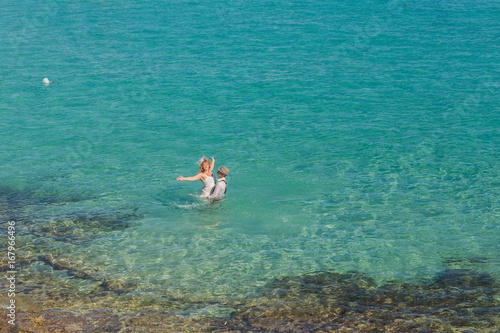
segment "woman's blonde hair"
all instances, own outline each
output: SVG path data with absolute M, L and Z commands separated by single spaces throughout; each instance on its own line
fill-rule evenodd
M 211 167 L 211 163 L 204 155 L 199 161 L 199 167 L 201 172 L 204 172 L 203 167 L 203 165 L 206 161 L 209 165 L 209 169 Z

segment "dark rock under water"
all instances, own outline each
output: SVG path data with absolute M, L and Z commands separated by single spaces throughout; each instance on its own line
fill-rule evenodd
M 134 222 L 141 218 L 137 208 L 117 209 L 91 209 L 59 213 L 48 213 L 43 211 L 47 208 L 92 199 L 88 196 L 66 195 L 41 195 L 32 190 L 16 190 L 5 187 L 0 187 L 0 220 L 9 221 L 15 221 L 18 226 L 16 233 L 45 238 L 52 240 L 74 244 L 80 244 L 91 241 L 97 237 L 116 230 L 123 230 L 132 226 Z M 2 224 L 0 230 L 6 227 Z
M 498 332 L 500 322 L 498 318 L 499 306 L 498 296 L 500 291 L 498 282 L 488 275 L 466 270 L 446 270 L 436 276 L 432 283 L 422 285 L 393 283 L 377 287 L 370 278 L 356 272 L 341 274 L 333 272 L 321 272 L 317 274 L 277 279 L 266 286 L 258 300 L 253 300 L 237 311 L 225 327 L 219 327 L 220 331 L 229 332 L 238 330 L 260 332 L 386 332 L 452 332 L 470 330 L 474 332 Z
M 139 219 L 141 216 L 134 211 L 107 210 L 105 211 L 75 212 L 57 216 L 41 218 L 37 222 L 30 225 L 30 233 L 37 236 L 51 238 L 57 241 L 69 242 L 79 244 L 85 242 L 90 241 L 103 234 L 117 230 L 123 230 L 130 227 L 133 221 Z
M 146 306 L 140 311 L 127 311 L 126 306 L 94 310 L 81 313 L 51 309 L 35 313 L 21 312 L 18 318 L 18 330 L 13 332 L 214 332 L 461 332 L 498 332 L 500 328 L 499 309 L 499 283 L 490 276 L 468 270 L 447 270 L 438 274 L 433 280 L 425 284 L 391 283 L 377 287 L 371 278 L 357 272 L 342 274 L 330 271 L 276 279 L 251 296 L 235 301 L 228 299 L 217 302 L 202 303 L 185 301 L 185 306 L 200 310 L 178 312 L 178 308 L 166 306 L 162 309 L 151 310 Z M 207 316 L 192 316 L 185 313 L 199 313 L 209 307 L 216 308 L 235 309 L 230 314 Z M 2 325 L 2 330 L 9 333 L 8 326 Z M 114 306 L 119 304 L 118 295 Z
M 141 291 L 135 292 L 135 286 L 102 275 L 97 269 L 58 255 L 53 240 L 63 244 L 82 244 L 110 232 L 130 227 L 140 216 L 135 209 L 81 211 L 52 216 L 38 214 L 47 205 L 57 205 L 86 199 L 75 197 L 40 197 L 29 191 L 15 191 L 0 187 L 0 219 L 5 220 L 17 219 L 22 223 L 24 238 L 33 240 L 46 239 L 43 249 L 36 244 L 30 256 L 23 257 L 21 252 L 17 267 L 49 268 L 48 272 L 28 276 L 41 281 L 19 281 L 20 295 L 32 298 L 38 306 L 18 308 L 17 325 L 13 328 L 5 321 L 0 321 L 1 332 L 218 332 L 469 332 L 500 332 L 500 290 L 498 281 L 487 274 L 461 269 L 444 270 L 427 283 L 392 283 L 377 287 L 373 279 L 359 272 L 340 273 L 329 271 L 279 278 L 270 282 L 254 294 L 241 299 L 234 300 L 230 298 L 211 301 L 199 301 L 188 299 L 174 299 L 146 296 Z M 76 286 L 60 286 L 48 284 L 57 271 L 92 287 L 89 291 L 79 292 Z M 86 304 L 85 312 L 64 311 L 68 302 Z M 0 264 L 0 271 L 5 271 L 7 266 Z M 2 310 L 4 318 L 7 310 Z
M 23 189 L 23 190 L 8 188 L 10 187 L 0 186 L 0 214 L 1 216 L 10 220 L 14 220 L 29 221 L 30 219 L 36 212 L 49 206 L 64 205 L 68 203 L 92 199 L 95 198 L 89 195 L 63 194 L 58 195 L 52 194 L 37 193 L 36 189 Z

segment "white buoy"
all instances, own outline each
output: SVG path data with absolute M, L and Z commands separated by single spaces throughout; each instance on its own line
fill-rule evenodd
M 54 81 L 49 81 L 49 79 L 48 78 L 44 78 L 43 80 L 43 84 L 46 85 L 51 84 L 49 83 L 54 83 Z

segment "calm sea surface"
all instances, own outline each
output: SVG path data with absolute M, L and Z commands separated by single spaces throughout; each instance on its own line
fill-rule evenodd
M 95 280 L 106 279 L 122 286 L 134 285 L 134 298 L 184 297 L 195 300 L 245 297 L 274 279 L 326 270 L 363 272 L 378 283 L 424 281 L 447 269 L 471 269 L 500 279 L 500 115 L 498 105 L 500 73 L 500 3 L 493 1 L 423 1 L 408 3 L 393 1 L 177 1 L 36 1 L 1 3 L 0 91 L 1 155 L 0 183 L 4 199 L 18 204 L 3 208 L 2 219 L 18 221 L 18 256 L 25 258 L 49 256 L 95 272 L 91 280 L 74 277 L 38 261 L 24 267 L 20 277 L 27 286 L 43 280 L 43 290 L 83 293 L 92 290 Z M 188 195 L 201 190 L 201 182 L 176 182 L 176 176 L 192 176 L 198 172 L 197 160 L 204 155 L 215 157 L 217 167 L 229 167 L 227 198 L 213 206 Z M 92 307 L 76 300 L 67 306 L 74 310 Z M 56 83 L 43 86 L 45 76 Z M 113 306 L 121 303 L 118 292 Z

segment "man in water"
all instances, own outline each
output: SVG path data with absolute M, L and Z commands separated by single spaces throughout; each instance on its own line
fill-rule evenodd
M 212 190 L 210 196 L 209 194 L 208 199 L 222 199 L 225 195 L 227 188 L 227 181 L 225 178 L 229 173 L 229 171 L 227 167 L 223 166 L 219 168 L 217 172 L 218 180 L 215 186 Z

